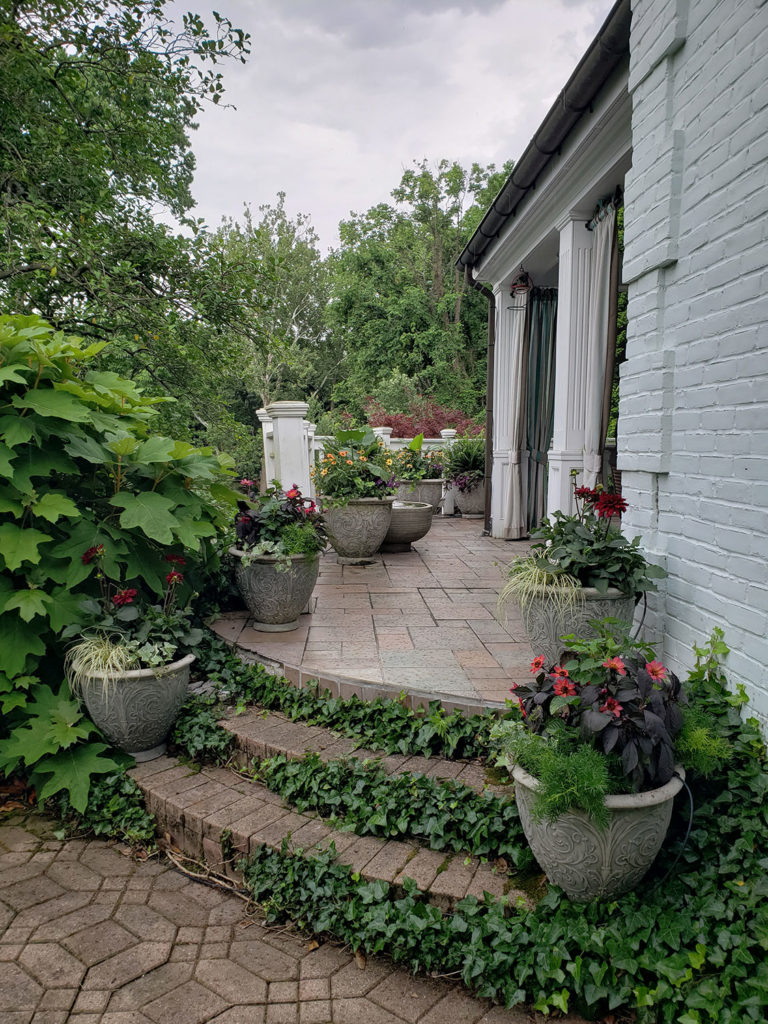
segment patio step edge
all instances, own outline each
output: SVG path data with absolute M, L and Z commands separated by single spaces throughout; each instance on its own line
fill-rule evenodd
M 505 893 L 508 877 L 477 858 L 428 849 L 413 842 L 402 842 L 338 831 L 317 816 L 291 810 L 281 798 L 257 782 L 245 779 L 226 768 L 204 768 L 198 772 L 172 757 L 165 756 L 136 765 L 129 773 L 143 791 L 147 808 L 155 817 L 161 830 L 184 855 L 206 863 L 212 870 L 238 880 L 242 878 L 226 858 L 224 850 L 231 846 L 235 858 L 246 855 L 262 844 L 279 851 L 286 837 L 294 849 L 301 849 L 307 857 L 335 842 L 338 861 L 369 881 L 382 880 L 399 887 L 405 877 L 412 877 L 431 903 L 450 913 L 458 901 L 470 894 L 482 899 L 485 892 L 512 902 L 527 898 L 525 893 L 513 889 Z

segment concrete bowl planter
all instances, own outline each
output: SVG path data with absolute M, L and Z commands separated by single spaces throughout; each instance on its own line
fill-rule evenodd
M 343 564 L 367 564 L 375 560 L 374 556 L 379 549 L 385 537 L 391 522 L 394 497 L 353 499 L 343 506 L 329 507 L 324 503 L 323 512 L 328 537 L 338 556 L 338 561 Z
M 562 888 L 570 899 L 577 902 L 587 902 L 596 898 L 612 898 L 629 891 L 640 882 L 652 864 L 664 841 L 671 817 L 673 800 L 682 787 L 685 771 L 678 765 L 675 776 L 664 786 L 648 792 L 607 796 L 604 803 L 610 812 L 610 822 L 605 830 L 599 830 L 584 811 L 568 811 L 553 822 L 533 820 L 531 811 L 538 781 L 520 767 L 513 768 L 516 799 L 524 832 L 534 855 L 550 881 Z
M 119 673 L 91 672 L 84 676 L 77 686 L 91 718 L 104 735 L 116 746 L 134 757 L 136 761 L 147 761 L 165 753 L 167 737 L 182 706 L 187 701 L 190 667 L 196 656 L 190 654 L 168 665 L 146 669 L 129 670 Z
M 484 515 L 485 509 L 485 488 L 482 483 L 477 486 L 462 491 L 457 488 L 453 488 L 455 505 L 464 517 L 476 518 L 480 518 Z
M 444 481 L 440 478 L 412 481 L 403 481 L 398 484 L 396 495 L 397 501 L 427 503 L 433 506 L 433 514 L 437 514 L 440 510 L 443 498 L 443 491 Z
M 590 623 L 607 617 L 612 617 L 631 623 L 634 616 L 635 598 L 611 587 L 602 595 L 594 588 L 582 587 L 577 593 L 577 601 L 567 607 L 560 606 L 545 596 L 531 598 L 523 612 L 523 620 L 534 657 L 542 653 L 548 666 L 558 662 L 565 646 L 559 637 L 568 634 L 574 634 L 581 639 L 588 639 L 595 635 Z
M 243 551 L 232 546 L 228 551 L 237 561 L 235 575 L 238 588 L 251 615 L 253 628 L 268 632 L 278 632 L 294 630 L 299 626 L 299 616 L 311 597 L 319 571 L 319 554 L 311 558 L 301 554 L 289 556 L 290 567 L 278 570 L 276 558 L 268 556 L 256 556 L 243 565 Z
M 393 503 L 391 523 L 381 547 L 382 552 L 387 553 L 405 552 L 411 550 L 411 544 L 425 536 L 431 528 L 433 515 L 433 509 L 431 504 L 423 502 L 397 500 Z

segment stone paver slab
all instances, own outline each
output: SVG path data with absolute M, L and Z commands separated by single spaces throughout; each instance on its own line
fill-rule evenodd
M 202 1024 L 227 1008 L 227 1003 L 214 993 L 193 980 L 143 1006 L 143 1013 L 154 1021 L 164 1024 Z

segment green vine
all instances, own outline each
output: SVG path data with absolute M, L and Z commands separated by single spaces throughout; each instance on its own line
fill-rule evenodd
M 133 845 L 154 848 L 156 821 L 146 808 L 143 794 L 139 786 L 123 770 L 93 780 L 91 785 L 85 810 L 81 812 L 72 807 L 67 793 L 61 793 L 51 801 L 50 807 L 62 823 L 62 837 L 85 833 L 92 833 L 97 836 L 121 839 Z

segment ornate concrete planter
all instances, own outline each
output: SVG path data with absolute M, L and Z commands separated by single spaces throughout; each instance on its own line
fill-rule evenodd
M 196 656 L 190 654 L 175 662 L 158 668 L 131 670 L 116 674 L 93 672 L 84 677 L 80 686 L 82 697 L 91 718 L 105 736 L 115 745 L 140 761 L 150 760 L 163 754 L 166 748 L 166 740 L 180 709 L 187 699 L 190 667 Z
M 396 500 L 393 504 L 391 523 L 381 547 L 382 552 L 389 553 L 405 552 L 411 550 L 411 543 L 421 538 L 427 534 L 432 525 L 433 509 L 431 504 L 421 502 Z
M 300 554 L 290 556 L 290 567 L 281 571 L 276 566 L 276 559 L 268 556 L 258 556 L 244 565 L 242 561 L 244 552 L 232 546 L 228 552 L 238 560 L 235 572 L 238 588 L 253 618 L 252 624 L 255 629 L 270 632 L 289 631 L 298 628 L 300 615 L 310 598 L 316 582 L 319 570 L 319 555 L 312 558 Z
M 478 518 L 484 516 L 485 506 L 485 487 L 481 482 L 479 485 L 467 490 L 461 491 L 457 488 L 453 489 L 455 504 L 457 509 L 466 517 L 474 517 Z
M 444 480 L 437 478 L 433 479 L 424 479 L 416 481 L 403 481 L 397 485 L 396 499 L 403 502 L 410 502 L 427 503 L 433 506 L 433 514 L 437 514 L 440 510 L 442 500 L 443 486 Z
M 681 767 L 675 768 L 680 778 L 675 777 L 663 787 L 643 793 L 609 796 L 604 799 L 612 817 L 607 828 L 601 832 L 583 811 L 569 811 L 554 822 L 535 822 L 530 814 L 538 781 L 519 767 L 514 767 L 515 793 L 523 829 L 532 851 L 550 881 L 563 889 L 571 900 L 586 902 L 598 897 L 612 898 L 633 888 L 644 876 L 661 848 L 670 822 L 673 799 L 682 787 L 685 774 Z
M 580 638 L 586 639 L 595 635 L 590 622 L 610 616 L 631 623 L 634 615 L 635 599 L 612 587 L 602 595 L 594 588 L 583 587 L 579 593 L 579 597 L 572 607 L 562 608 L 544 597 L 533 597 L 523 612 L 524 623 L 534 657 L 542 653 L 548 666 L 557 662 L 565 648 L 560 637 L 566 634 L 574 634 Z
M 390 526 L 394 497 L 353 499 L 347 504 L 337 508 L 323 506 L 323 514 L 329 539 L 338 556 L 338 561 L 343 564 L 365 564 L 370 562 L 379 549 Z

